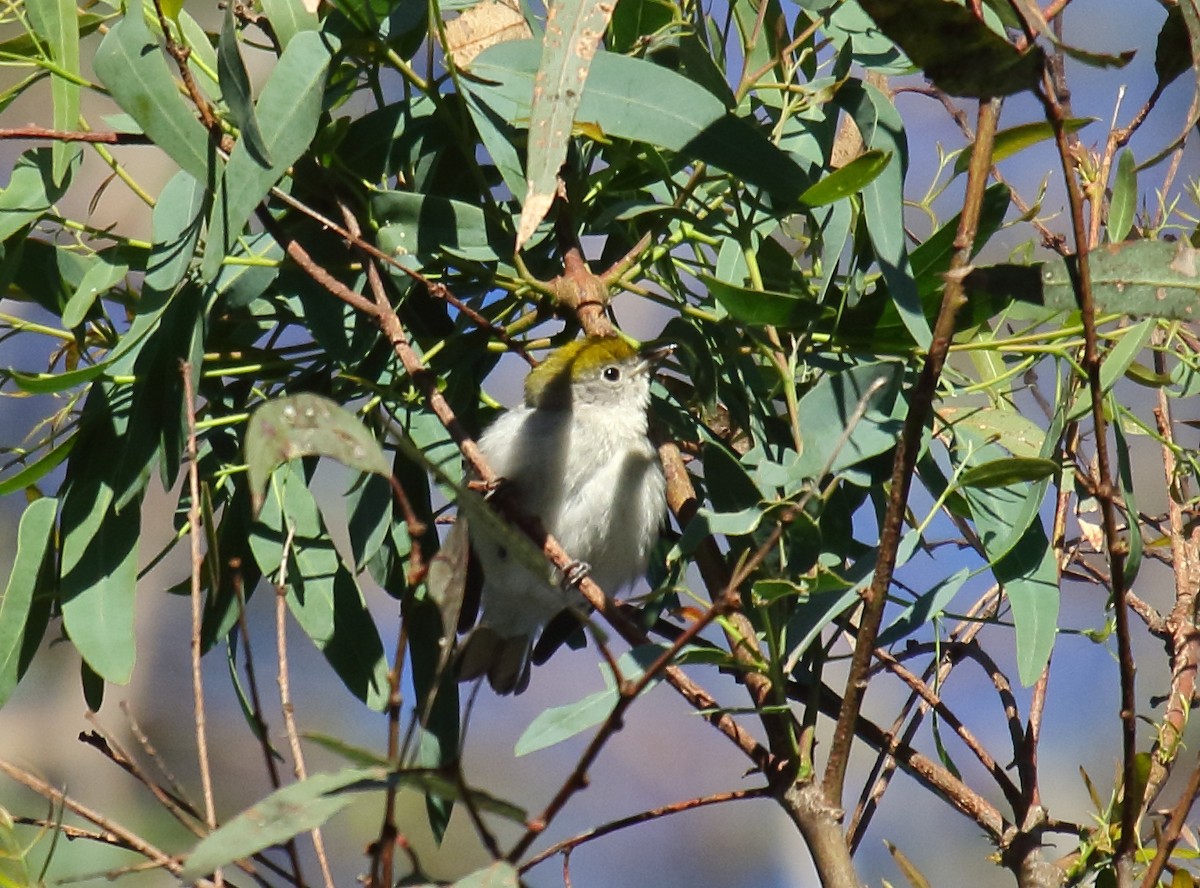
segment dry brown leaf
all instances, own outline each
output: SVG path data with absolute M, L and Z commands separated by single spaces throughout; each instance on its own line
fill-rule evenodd
M 458 67 L 466 67 L 482 51 L 499 43 L 532 37 L 532 33 L 518 5 L 501 0 L 486 0 L 468 9 L 445 25 L 446 49 Z

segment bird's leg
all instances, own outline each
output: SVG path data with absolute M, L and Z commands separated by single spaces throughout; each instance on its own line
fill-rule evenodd
M 589 575 L 591 568 L 587 562 L 577 560 L 571 562 L 562 574 L 561 583 L 564 591 L 570 591 L 577 590 L 580 583 Z

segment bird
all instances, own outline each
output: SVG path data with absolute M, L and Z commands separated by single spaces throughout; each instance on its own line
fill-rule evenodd
M 656 451 L 647 434 L 651 379 L 659 363 L 674 350 L 673 344 L 636 348 L 618 336 L 589 336 L 558 347 L 526 376 L 523 404 L 500 415 L 479 437 L 479 448 L 500 482 L 499 488 L 521 513 L 536 518 L 576 562 L 565 578 L 546 561 L 540 565 L 514 556 L 505 540 L 476 521 L 466 532 L 482 578 L 480 619 L 461 642 L 456 658 L 460 682 L 485 676 L 497 694 L 521 693 L 529 684 L 531 647 L 547 623 L 565 610 L 585 605 L 576 585 L 585 572 L 610 596 L 643 576 L 650 552 L 665 521 L 665 477 Z

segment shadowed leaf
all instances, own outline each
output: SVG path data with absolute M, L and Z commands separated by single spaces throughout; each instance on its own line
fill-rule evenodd
M 281 464 L 295 458 L 316 455 L 329 456 L 351 468 L 390 477 L 391 467 L 376 439 L 357 417 L 328 398 L 310 393 L 305 393 L 270 401 L 258 408 L 250 419 L 245 436 L 245 451 L 254 514 L 261 510 L 267 482 L 272 471 Z

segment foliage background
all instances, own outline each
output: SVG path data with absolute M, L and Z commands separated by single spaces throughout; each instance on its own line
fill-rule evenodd
M 604 816 L 685 796 L 729 789 L 740 773 L 721 743 L 701 727 L 660 687 L 656 706 L 636 707 L 593 775 L 585 813 L 570 809 L 554 827 L 566 836 Z M 808 872 L 803 853 L 786 820 L 767 802 L 747 801 L 686 815 L 686 826 L 676 827 L 671 820 L 612 839 L 603 849 L 584 849 L 572 861 L 577 882 L 638 881 L 637 874 L 652 865 L 657 883 L 666 885 L 666 871 L 681 884 L 695 883 L 686 868 L 700 848 L 717 844 L 698 837 L 699 824 L 709 824 L 714 834 L 728 836 L 731 822 L 744 828 L 738 843 L 746 854 L 706 861 L 699 869 L 716 881 L 748 880 L 787 883 Z M 1065 637 L 1051 677 L 1049 699 L 1062 702 L 1047 711 L 1042 772 L 1059 777 L 1061 785 L 1044 784 L 1043 793 L 1055 800 L 1054 815 L 1084 820 L 1090 803 L 1074 770 L 1082 764 L 1099 784 L 1106 787 L 1120 741 L 1112 714 L 1116 668 L 1108 648 L 1077 637 Z M 138 669 L 127 693 L 136 715 L 161 749 L 186 744 L 191 732 L 183 667 L 189 634 L 182 601 L 157 595 L 156 590 L 174 585 L 188 570 L 182 551 L 143 580 L 138 617 Z M 84 775 L 61 778 L 57 769 L 81 764 L 73 729 L 43 721 L 46 699 L 61 700 L 73 719 L 80 708 L 73 651 L 62 643 L 43 651 L 0 715 L 4 758 L 26 757 L 55 782 L 66 779 L 71 791 L 112 802 L 111 810 L 125 810 L 118 779 L 101 778 L 97 764 L 83 765 Z M 578 699 L 581 686 L 600 687 L 592 650 L 558 657 L 550 668 L 539 671 L 534 692 L 515 701 L 482 700 L 472 717 L 494 749 L 469 752 L 465 773 L 482 774 L 489 790 L 507 798 L 551 773 L 559 779 L 583 748 L 581 738 L 529 759 L 510 760 L 509 751 L 526 723 L 546 706 Z M 1144 96 L 1152 73 L 1159 6 L 1147 2 L 1137 15 L 1125 4 L 1074 4 L 1066 19 L 1072 43 L 1111 53 L 1138 46 L 1140 53 L 1128 68 L 1112 71 L 1070 67 L 1076 114 L 1098 116 L 1097 131 L 1109 117 L 1115 83 L 1130 82 L 1130 95 Z M 961 862 L 943 862 L 945 845 L 970 846 L 977 831 L 902 778 L 889 797 L 874 833 L 895 840 L 937 884 L 941 865 L 961 877 Z M 383 720 L 355 705 L 331 678 L 323 662 L 298 633 L 292 645 L 294 674 L 304 676 L 303 694 L 311 699 L 341 702 L 341 708 L 304 708 L 305 728 L 334 734 L 352 743 L 379 748 Z M 916 197 L 932 174 L 933 143 L 962 144 L 933 102 L 913 96 L 897 99 L 910 139 L 909 195 Z M 105 187 L 94 209 L 86 203 L 94 189 L 81 176 L 62 212 L 102 230 L 113 220 L 128 237 L 145 238 L 150 230 L 116 182 Z M 1173 84 L 1131 146 L 1139 159 L 1176 136 L 1195 85 L 1185 77 Z M 229 705 L 224 665 L 208 657 L 205 671 L 217 705 L 213 727 L 213 748 L 243 750 L 248 742 L 241 716 Z M 358 853 L 379 814 L 361 802 L 337 829 L 330 841 L 346 851 L 342 880 L 363 868 Z M 1035 194 L 1042 180 L 1058 163 L 1052 151 L 1033 146 L 1000 166 L 1021 194 Z M 1098 628 L 1104 624 L 1096 587 L 1066 588 L 1062 624 Z M 631 294 L 618 297 L 614 308 L 623 328 L 643 338 L 655 335 L 671 314 L 644 310 Z M 152 516 L 172 511 L 175 499 L 149 485 L 142 552 L 153 552 L 166 541 L 166 521 Z M 239 773 L 222 777 L 221 808 L 230 814 L 264 795 L 267 786 Z M 993 707 L 978 704 L 988 685 L 973 676 L 957 686 L 962 714 L 992 721 L 996 737 L 1005 737 Z M 22 433 L 41 417 L 45 399 L 13 400 L 5 406 L 16 433 L 4 443 L 17 447 Z M 21 114 L 52 126 L 46 94 L 32 89 L 5 110 L 5 123 Z M 122 149 L 142 185 L 156 194 L 169 174 L 142 163 L 150 149 Z M 864 879 L 896 878 L 893 863 L 869 840 L 860 864 Z M 6 340 L 6 367 L 38 368 L 38 349 L 19 335 Z M 1014 227 L 992 242 L 980 262 L 1002 262 L 1007 251 L 1031 240 L 1029 230 Z M 438 875 L 457 876 L 467 869 L 457 848 L 441 854 L 425 847 L 421 856 Z M 325 505 L 336 504 L 349 484 L 347 473 L 323 469 L 317 476 Z M 511 378 L 489 382 L 489 392 L 504 404 L 514 402 L 520 363 L 507 359 L 502 365 Z M 93 848 L 86 846 L 80 863 L 64 845 L 55 857 L 64 872 L 103 866 Z M 1003 123 L 1040 118 L 1041 111 L 1030 98 L 1014 97 L 1006 107 Z M 373 614 L 386 641 L 396 611 L 390 598 L 372 593 Z M 997 629 L 989 642 L 1006 670 L 1013 670 L 1012 633 Z M 867 713 L 886 722 L 895 706 L 885 693 L 869 696 Z M 935 203 L 942 221 L 958 210 L 962 196 L 957 184 Z M 1011 877 L 981 864 L 977 853 L 969 864 L 973 882 L 995 875 L 997 885 Z M 1065 199 L 1053 174 L 1043 206 L 1048 214 L 1059 210 Z M 922 830 L 907 840 L 905 826 L 937 820 L 936 844 Z M 405 832 L 422 830 L 423 808 L 415 796 Z M 1163 680 L 1142 656 L 1140 678 L 1153 688 Z M 632 805 L 626 788 L 651 784 L 656 792 Z M 3 794 L 0 804 L 12 811 L 29 810 L 28 802 Z M 314 751 L 311 768 L 336 767 L 337 759 Z M 1138 406 L 1146 388 L 1118 389 L 1131 405 Z M 51 743 L 62 748 L 64 765 L 52 765 L 45 751 Z M 635 873 L 615 879 L 614 861 L 630 860 Z M 1163 506 L 1150 497 L 1138 501 L 1144 512 L 1159 512 Z M 1196 169 L 1194 145 L 1181 163 L 1185 172 Z M 220 18 L 197 16 L 208 28 L 219 30 Z M 86 60 L 99 38 L 86 38 L 82 55 Z M 1067 226 L 1060 213 L 1049 226 L 1063 232 Z M 742 705 L 745 699 L 730 691 L 725 704 Z M 929 503 L 916 494 L 913 508 L 922 513 Z M 55 316 L 26 307 L 36 321 Z M 552 248 L 542 274 L 554 274 Z M 716 877 L 716 866 L 728 866 L 729 879 Z M 546 864 L 538 877 L 556 883 Z M 589 256 L 602 244 L 584 239 Z M 1153 469 L 1153 449 L 1139 460 Z M 1085 146 L 1101 140 L 1084 129 Z M 41 485 L 50 491 L 57 476 L 51 474 Z M 460 840 L 468 841 L 469 832 L 460 820 Z M 678 842 L 679 856 L 661 853 Z M 245 51 L 253 71 L 259 55 Z M 84 168 L 100 166 L 89 152 Z M 625 841 L 634 843 L 628 855 L 619 850 Z M 663 725 L 673 709 L 678 724 Z M 843 680 L 834 664 L 830 682 Z M 772 862 L 770 848 L 785 848 Z M 1150 574 L 1141 583 L 1164 583 Z M 269 628 L 263 630 L 262 643 L 270 644 Z M 1138 654 L 1157 647 L 1148 640 Z M 106 723 L 114 695 L 109 688 Z M 1083 750 L 1074 737 L 1090 739 Z M 476 848 L 474 864 L 486 859 Z M 358 97 L 359 112 L 370 102 Z

